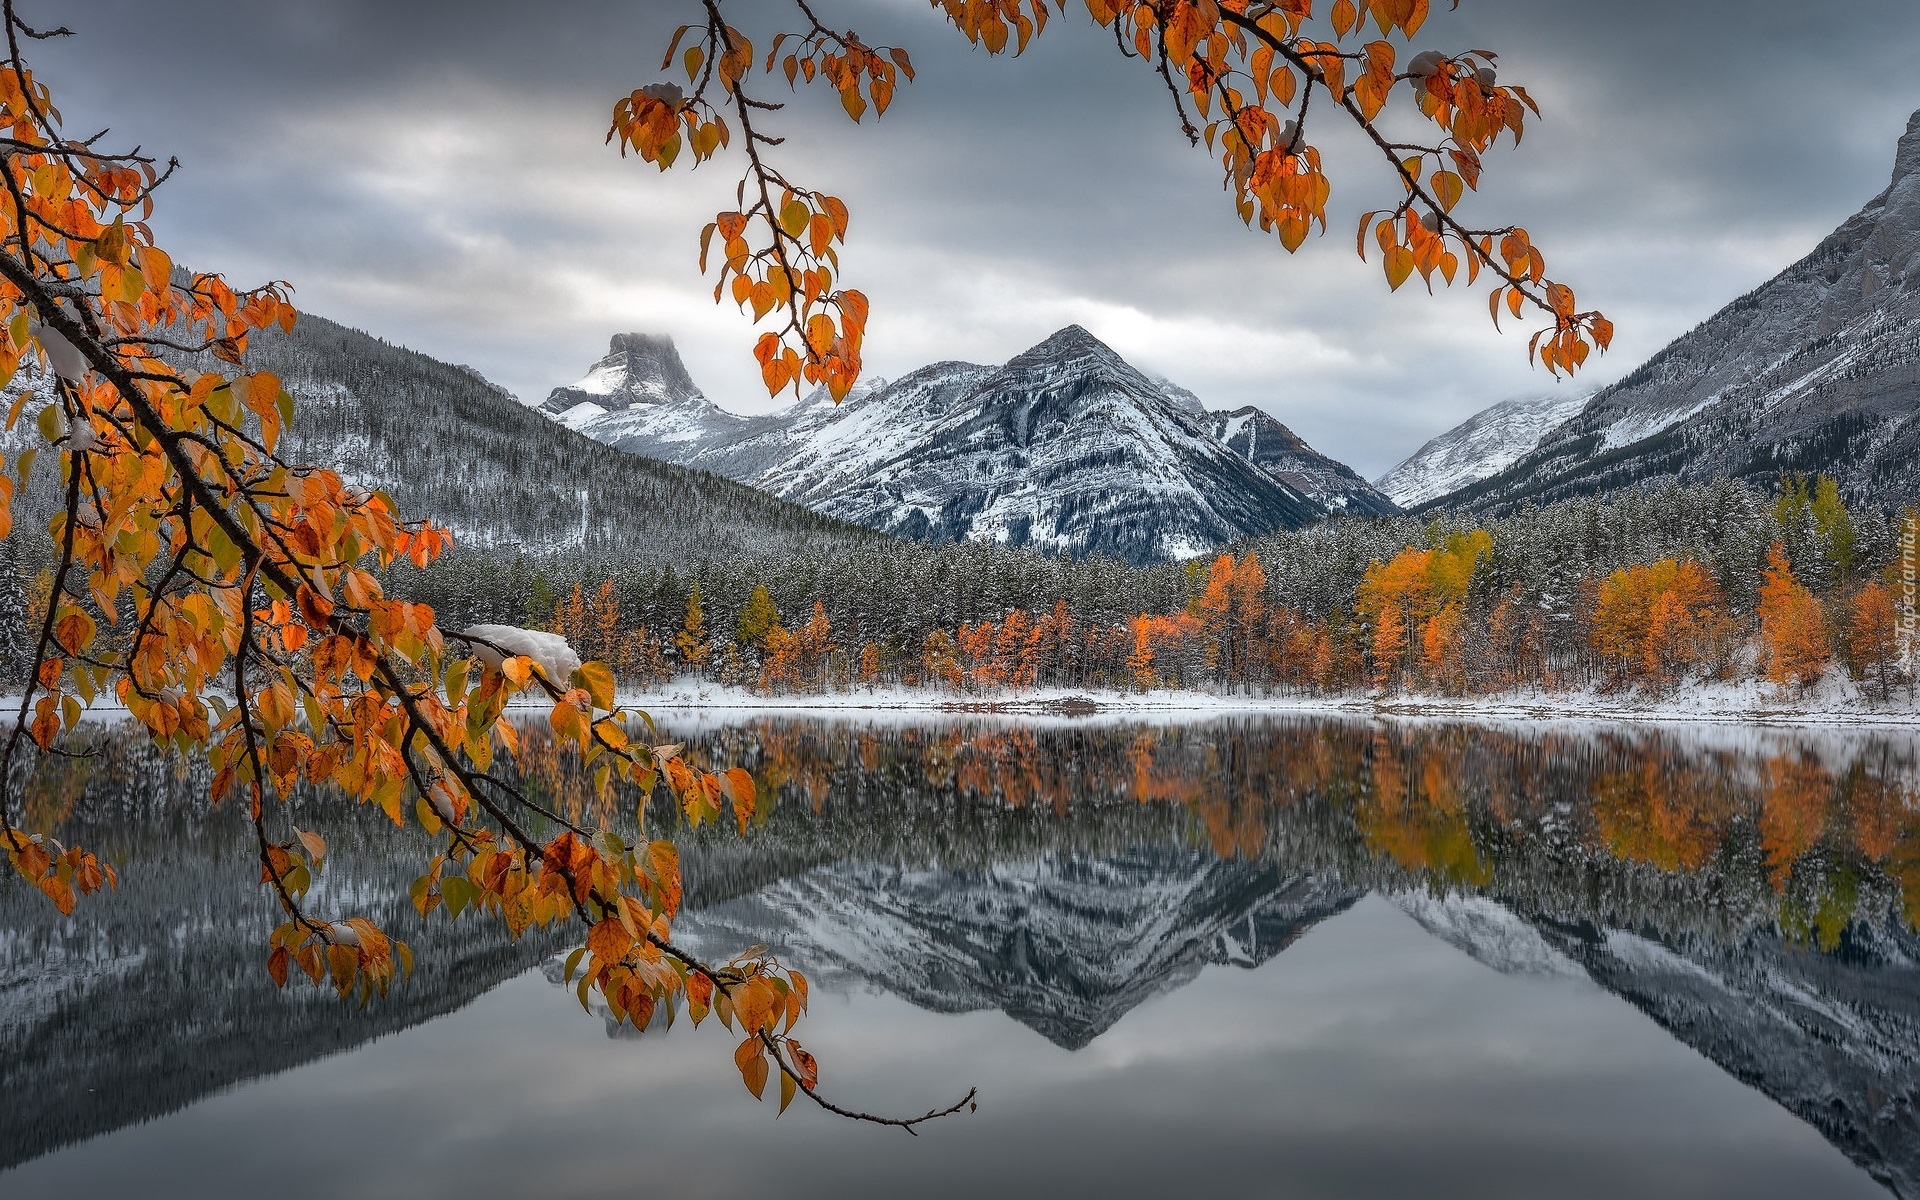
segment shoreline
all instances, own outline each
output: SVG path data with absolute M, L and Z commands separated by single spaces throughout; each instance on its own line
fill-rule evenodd
M 615 699 L 623 708 L 650 713 L 747 713 L 1036 717 L 1050 720 L 1284 715 L 1388 719 L 1443 719 L 1502 722 L 1603 722 L 1769 728 L 1920 728 L 1920 706 L 1900 698 L 1878 706 L 1856 695 L 1817 695 L 1801 706 L 1756 694 L 1750 687 L 1712 688 L 1660 697 L 1545 692 L 1474 697 L 1411 695 L 1380 697 L 1231 696 L 1194 691 L 1113 692 L 1078 689 L 1040 689 L 1024 694 L 970 696 L 903 688 L 763 696 L 739 687 L 695 684 L 692 680 L 660 690 L 620 693 Z M 86 709 L 87 716 L 101 719 L 123 715 L 129 710 L 104 695 Z M 530 714 L 546 710 L 543 703 L 517 700 L 507 709 Z
M 1288 697 L 1227 696 L 1187 691 L 1131 693 L 1049 688 L 1022 695 L 971 697 L 909 689 L 762 696 L 742 689 L 715 685 L 623 694 L 617 698 L 623 706 L 649 712 L 756 712 L 1027 716 L 1054 718 L 1116 718 L 1132 714 L 1160 716 L 1283 715 L 1561 722 L 1576 721 L 1766 727 L 1879 727 L 1900 729 L 1920 727 L 1920 706 L 1898 699 L 1877 706 L 1857 697 L 1820 697 L 1803 706 L 1749 695 L 1731 696 L 1723 688 L 1665 697 L 1611 697 L 1588 693 L 1532 693 L 1482 697 L 1402 696 Z M 512 706 L 538 710 L 538 704 Z

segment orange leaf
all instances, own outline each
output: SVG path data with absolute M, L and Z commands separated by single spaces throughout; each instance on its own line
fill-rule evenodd
M 604 966 L 613 964 L 623 960 L 634 943 L 634 939 L 620 920 L 609 918 L 596 923 L 590 932 L 587 944 L 590 953 Z

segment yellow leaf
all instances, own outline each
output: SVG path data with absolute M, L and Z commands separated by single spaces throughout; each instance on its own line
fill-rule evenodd
M 1415 257 L 1405 246 L 1393 245 L 1385 251 L 1385 270 L 1391 289 L 1396 290 L 1407 281 L 1415 267 Z
M 574 674 L 574 682 L 588 691 L 596 708 L 610 712 L 614 705 L 615 683 L 613 672 L 604 662 L 591 661 L 583 664 Z

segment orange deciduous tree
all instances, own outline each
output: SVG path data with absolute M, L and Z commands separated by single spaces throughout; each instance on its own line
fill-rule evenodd
M 1711 573 L 1695 559 L 1668 559 L 1616 571 L 1600 584 L 1595 602 L 1591 636 L 1594 647 L 1626 680 L 1644 682 L 1657 689 L 1667 687 L 1688 669 L 1712 660 L 1715 643 L 1725 636 L 1729 619 L 1724 615 L 1722 593 Z
M 1846 643 L 1849 663 L 1855 676 L 1866 682 L 1879 699 L 1884 700 L 1891 695 L 1894 674 L 1900 655 L 1898 636 L 1898 609 L 1890 591 L 1877 580 L 1862 588 L 1854 597 L 1847 626 Z
M 1371 564 L 1356 594 L 1356 612 L 1372 629 L 1372 680 L 1377 687 L 1396 686 L 1415 665 L 1411 659 L 1424 645 L 1428 625 L 1451 606 L 1462 605 L 1475 570 L 1492 548 L 1492 537 L 1484 529 L 1448 535 L 1435 549 L 1406 548 L 1389 561 Z M 1458 635 L 1461 613 L 1446 618 L 1434 634 L 1440 642 L 1449 643 Z
M 1817 598 L 1795 577 L 1782 546 L 1777 543 L 1771 547 L 1758 601 L 1766 676 L 1773 683 L 1802 690 L 1820 676 L 1832 656 L 1823 609 Z

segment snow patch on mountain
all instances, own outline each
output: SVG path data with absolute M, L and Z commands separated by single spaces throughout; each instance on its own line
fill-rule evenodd
M 1920 487 L 1920 113 L 1915 113 L 1899 142 L 1890 185 L 1803 258 L 1660 351 L 1497 475 L 1469 485 L 1449 505 L 1502 513 L 1520 504 L 1614 491 L 1670 478 L 1689 483 L 1728 475 L 1766 486 L 1786 472 L 1831 474 L 1849 502 L 1889 507 L 1908 502 Z
M 1257 406 L 1246 406 L 1236 410 L 1210 413 L 1215 436 L 1225 445 L 1249 459 L 1275 479 L 1303 493 L 1332 513 L 1374 516 L 1396 515 L 1400 510 L 1394 502 L 1349 467 L 1318 452 L 1285 425 Z
M 1402 508 L 1413 508 L 1491 476 L 1509 467 L 1582 409 L 1595 396 L 1595 389 L 1563 389 L 1537 396 L 1511 399 L 1492 405 L 1425 443 L 1413 454 L 1375 481 L 1375 486 Z
M 1053 854 L 966 870 L 917 869 L 877 863 L 843 863 L 783 879 L 746 897 L 680 916 L 675 937 L 694 949 L 766 943 L 787 960 L 808 962 L 810 974 L 828 973 L 878 986 L 932 1012 L 1000 1011 L 1067 1049 L 1083 1048 L 1140 1003 L 1188 983 L 1207 965 L 1261 966 L 1309 929 L 1350 906 L 1360 893 L 1329 878 L 1283 873 L 1271 866 L 1215 859 L 1210 853 L 1143 848 L 1104 858 Z
M 1350 470 L 1318 454 L 1265 413 L 1254 458 L 1220 440 L 1215 421 L 1193 393 L 1139 371 L 1083 328 L 1070 326 L 1001 366 L 941 361 L 894 381 L 867 380 L 837 405 L 820 389 L 777 412 L 749 417 L 722 410 L 693 387 L 668 339 L 632 334 L 616 338 L 609 354 L 579 383 L 555 391 L 543 408 L 589 436 L 625 450 L 715 472 L 841 519 L 922 540 L 982 540 L 1076 555 L 1101 554 L 1142 562 L 1193 557 L 1233 540 L 1311 523 L 1330 511 L 1392 512 L 1393 506 Z
M 1423 891 L 1397 893 L 1387 899 L 1431 934 L 1494 970 L 1509 975 L 1569 978 L 1586 978 L 1584 970 L 1565 954 L 1550 944 L 1533 925 L 1505 906 L 1485 896 L 1462 894 L 1439 896 Z

